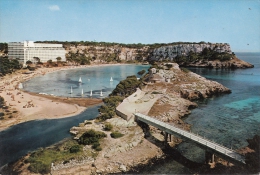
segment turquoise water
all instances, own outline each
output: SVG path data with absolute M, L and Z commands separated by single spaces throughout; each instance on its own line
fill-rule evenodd
M 52 94 L 56 96 L 77 97 L 90 97 L 90 93 L 92 89 L 92 98 L 100 98 L 101 90 L 104 97 L 108 96 L 120 81 L 131 75 L 137 75 L 137 77 L 141 77 L 136 73 L 143 69 L 147 70 L 149 66 L 147 65 L 117 65 L 115 66 L 104 66 L 85 68 L 65 70 L 63 71 L 58 71 L 34 78 L 28 81 L 23 83 L 25 90 L 32 92 L 41 93 Z M 78 83 L 80 78 L 82 79 L 82 83 Z M 113 81 L 110 80 L 112 76 Z M 72 88 L 72 93 L 70 92 Z M 83 90 L 83 95 L 81 94 Z
M 197 102 L 199 106 L 198 108 L 192 110 L 191 114 L 185 119 L 186 122 L 192 125 L 191 130 L 196 133 L 223 145 L 233 149 L 237 149 L 248 145 L 246 139 L 251 138 L 256 134 L 260 135 L 260 53 L 235 53 L 241 59 L 254 64 L 255 68 L 245 69 L 238 69 L 234 70 L 226 69 L 189 68 L 188 69 L 207 78 L 218 82 L 231 89 L 233 93 L 229 94 L 225 94 L 215 97 L 198 101 Z M 173 156 L 171 160 L 153 166 L 145 169 L 142 173 L 173 174 L 194 174 L 193 170 L 189 169 L 183 164 L 178 162 L 178 159 Z M 193 144 L 185 141 L 176 148 L 185 157 L 192 161 L 202 163 L 204 162 L 205 151 Z
M 217 97 L 198 101 L 199 107 L 193 110 L 191 114 L 186 118 L 186 122 L 192 125 L 192 131 L 232 149 L 236 149 L 247 146 L 247 142 L 246 139 L 251 138 L 256 134 L 260 135 L 260 60 L 260 53 L 235 53 L 239 58 L 254 64 L 255 67 L 251 69 L 237 69 L 235 70 L 219 69 L 190 68 L 190 70 L 207 78 L 218 82 L 231 89 L 233 93 L 229 94 L 225 94 Z M 192 160 L 199 162 L 204 162 L 204 151 L 200 149 L 188 142 L 185 142 L 178 147 L 184 156 Z

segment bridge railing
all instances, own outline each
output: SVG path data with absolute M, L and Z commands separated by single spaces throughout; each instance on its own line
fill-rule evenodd
M 150 122 L 160 126 L 164 128 L 174 132 L 192 140 L 221 153 L 237 160 L 241 162 L 245 163 L 244 157 L 235 151 L 217 143 L 205 138 L 200 136 L 200 135 L 189 132 L 177 127 L 164 122 L 145 115 L 140 113 L 135 113 L 135 117 L 136 116 L 145 120 L 148 122 Z

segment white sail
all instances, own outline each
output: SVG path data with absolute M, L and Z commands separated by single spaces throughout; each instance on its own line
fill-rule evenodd
M 113 80 L 113 78 L 111 76 L 110 82 L 114 81 Z
M 79 81 L 79 83 L 82 83 L 82 80 L 80 76 Z
M 21 83 L 20 82 L 18 88 L 21 89 L 23 88 L 23 84 Z
M 72 86 L 71 87 L 71 95 L 73 93 Z
M 83 95 L 83 88 L 81 94 Z
M 103 96 L 102 90 L 101 89 L 100 96 Z
M 92 96 L 92 91 L 91 89 L 90 96 Z

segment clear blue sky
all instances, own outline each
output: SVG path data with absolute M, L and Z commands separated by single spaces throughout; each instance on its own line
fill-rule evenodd
M 260 52 L 260 0 L 102 0 L 0 0 L 0 42 L 10 42 L 27 40 L 40 41 L 48 40 L 69 41 L 98 41 L 128 43 L 165 43 L 181 41 L 200 42 L 198 41 L 229 43 L 233 51 L 256 51 Z

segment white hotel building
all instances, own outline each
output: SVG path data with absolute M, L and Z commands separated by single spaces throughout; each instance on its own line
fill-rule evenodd
M 65 50 L 62 46 L 62 44 L 53 44 L 39 43 L 35 43 L 32 41 L 26 41 L 22 42 L 12 42 L 8 43 L 8 58 L 11 59 L 19 59 L 19 63 L 26 64 L 26 61 L 31 60 L 29 61 L 35 62 L 34 56 L 39 58 L 42 63 L 49 61 L 47 60 L 57 61 L 56 57 L 61 57 L 61 61 L 66 61 L 65 54 Z

